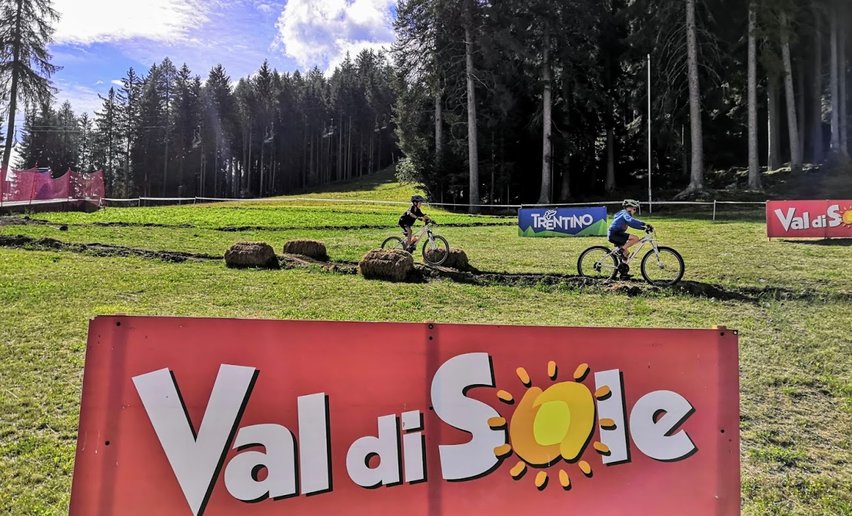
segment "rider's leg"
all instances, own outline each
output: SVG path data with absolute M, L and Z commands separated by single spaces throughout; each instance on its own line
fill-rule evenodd
M 410 243 L 413 231 L 411 226 L 401 226 L 403 231 L 405 235 L 404 244 L 406 248 L 410 245 Z
M 622 254 L 625 260 L 629 255 L 628 249 L 640 241 L 640 238 L 633 234 L 629 234 L 627 241 L 621 248 L 622 250 Z
M 630 278 L 629 271 L 630 269 L 627 260 L 629 256 L 629 248 L 630 248 L 641 240 L 636 236 L 629 233 L 627 240 L 624 245 L 619 247 L 622 258 L 621 263 L 619 266 L 619 270 L 622 279 L 626 279 Z

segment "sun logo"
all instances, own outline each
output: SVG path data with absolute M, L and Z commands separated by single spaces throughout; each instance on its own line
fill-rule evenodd
M 846 207 L 841 214 L 841 224 L 847 227 L 852 228 L 852 207 Z
M 508 423 L 502 416 L 489 419 L 488 424 L 493 429 L 504 429 L 508 426 L 509 443 L 496 447 L 494 453 L 499 458 L 507 458 L 513 451 L 520 459 L 510 470 L 510 474 L 516 481 L 525 475 L 528 466 L 539 468 L 552 466 L 561 460 L 576 464 L 584 476 L 591 477 L 593 473 L 588 461 L 579 459 L 589 442 L 594 431 L 596 410 L 594 398 L 605 399 L 611 394 L 609 387 L 603 386 L 593 394 L 582 382 L 590 371 L 588 364 L 582 363 L 574 371 L 573 380 L 553 384 L 545 390 L 532 385 L 529 373 L 522 367 L 517 368 L 516 375 L 527 389 Z M 539 490 L 544 490 L 548 482 L 548 473 L 540 470 L 533 481 Z M 558 475 L 561 486 L 567 490 L 571 488 L 571 480 L 566 469 L 560 469 Z M 499 390 L 496 397 L 503 403 L 514 404 L 514 396 L 505 390 Z M 555 381 L 557 377 L 557 363 L 551 360 L 547 366 L 548 377 Z M 592 446 L 600 454 L 606 455 L 611 452 L 605 444 L 595 441 Z M 601 419 L 598 423 L 603 428 L 610 429 L 616 427 L 612 419 Z

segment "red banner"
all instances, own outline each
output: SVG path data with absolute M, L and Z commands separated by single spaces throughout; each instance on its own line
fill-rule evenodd
M 74 514 L 406 514 L 564 514 L 567 508 L 579 514 L 735 514 L 740 510 L 739 469 L 738 337 L 730 330 L 675 330 L 324 322 L 122 317 L 97 317 L 90 326 L 70 512 Z
M 766 205 L 767 234 L 768 238 L 783 237 L 793 238 L 800 237 L 833 238 L 847 238 L 852 237 L 852 200 L 810 200 L 806 201 L 768 201 Z

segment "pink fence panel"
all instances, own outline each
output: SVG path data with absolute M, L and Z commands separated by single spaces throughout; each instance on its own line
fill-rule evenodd
M 32 182 L 30 198 L 34 200 L 47 200 L 52 199 L 53 187 L 53 179 L 49 171 L 45 171 L 32 174 Z
M 46 171 L 35 169 L 8 171 L 0 171 L 0 200 L 14 202 L 37 200 L 70 199 L 100 199 L 104 197 L 104 180 L 102 171 L 91 173 L 82 173 L 69 170 L 59 178 L 53 178 L 50 171 Z
M 99 199 L 104 197 L 104 180 L 102 171 L 98 171 L 93 173 L 70 172 L 70 190 L 73 197 L 77 199 Z
M 37 169 L 31 169 L 27 170 L 20 170 L 11 172 L 8 176 L 8 182 L 9 186 L 8 191 L 4 189 L 4 200 L 9 201 L 27 201 L 32 199 L 35 190 L 36 176 L 39 173 Z
M 58 178 L 53 179 L 50 199 L 66 199 L 70 197 L 70 184 L 71 172 L 70 170 Z

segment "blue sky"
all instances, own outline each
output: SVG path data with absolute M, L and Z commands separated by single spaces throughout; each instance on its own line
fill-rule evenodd
M 396 0 L 52 0 L 61 17 L 51 47 L 55 64 L 63 68 L 53 76 L 59 103 L 69 99 L 76 113 L 87 112 L 93 114 L 101 105 L 98 94 L 103 94 L 132 67 L 138 72 L 143 73 L 167 56 L 178 66 L 186 62 L 193 73 L 205 78 L 211 67 L 221 63 L 234 81 L 255 72 L 266 58 L 279 71 L 303 70 L 315 66 L 327 71 L 341 61 L 346 52 L 356 53 L 363 48 L 388 47 L 393 40 L 392 22 Z
M 169 57 L 178 68 L 185 62 L 194 74 L 205 78 L 213 65 L 222 64 L 234 82 L 255 72 L 265 60 L 281 72 L 304 70 L 317 66 L 324 71 L 332 70 L 348 52 L 354 55 L 364 48 L 388 48 L 394 39 L 392 26 L 397 0 L 51 0 L 60 17 L 50 49 L 55 65 L 62 67 L 52 78 L 58 90 L 57 105 L 69 100 L 76 114 L 89 113 L 90 117 L 103 106 L 98 94 L 105 95 L 132 67 L 140 74 L 146 74 L 151 65 Z M 23 116 L 21 109 L 16 116 L 16 141 L 20 141 Z M 12 163 L 17 161 L 17 153 L 13 150 Z

